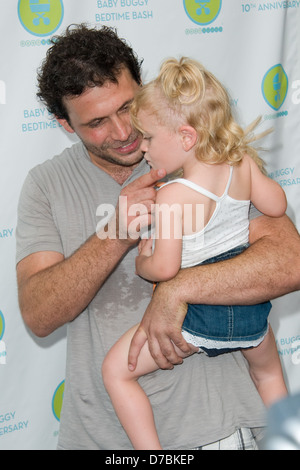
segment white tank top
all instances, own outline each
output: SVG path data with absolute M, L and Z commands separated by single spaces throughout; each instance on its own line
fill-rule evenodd
M 199 232 L 189 235 L 183 236 L 181 268 L 190 267 L 201 263 L 206 260 L 239 246 L 247 243 L 249 239 L 249 214 L 250 200 L 238 200 L 234 199 L 228 195 L 229 188 L 231 183 L 233 171 L 233 167 L 231 165 L 229 178 L 223 195 L 219 197 L 209 191 L 190 181 L 182 178 L 175 179 L 168 182 L 161 187 L 174 183 L 180 183 L 213 200 L 217 203 L 213 214 L 206 226 Z

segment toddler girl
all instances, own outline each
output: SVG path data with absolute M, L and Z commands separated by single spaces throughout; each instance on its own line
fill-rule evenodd
M 175 276 L 179 269 L 226 259 L 236 256 L 247 248 L 249 236 L 249 213 L 250 201 L 264 214 L 273 217 L 281 217 L 286 211 L 286 201 L 285 194 L 279 185 L 264 174 L 262 162 L 251 144 L 250 133 L 258 121 L 246 131 L 242 130 L 233 119 L 228 96 L 224 88 L 216 78 L 199 63 L 189 58 L 166 60 L 157 78 L 142 88 L 133 101 L 131 112 L 133 123 L 143 135 L 142 149 L 150 166 L 156 169 L 164 168 L 170 176 L 179 170 L 183 173 L 180 178 L 171 179 L 158 190 L 155 208 L 155 232 L 153 237 L 140 242 L 136 266 L 137 274 L 148 280 L 156 282 L 167 280 Z M 189 305 L 182 331 L 184 338 L 201 352 L 213 357 L 234 350 L 241 349 L 249 363 L 250 374 L 265 404 L 269 405 L 287 393 L 273 334 L 268 324 L 268 317 L 271 307 L 269 301 L 261 304 L 248 306 Z M 149 400 L 138 382 L 138 378 L 157 369 L 146 342 L 141 352 L 135 372 L 129 370 L 127 359 L 130 342 L 136 330 L 136 325 L 125 334 L 111 349 L 105 359 L 102 370 L 104 382 L 116 412 L 135 449 L 161 449 Z

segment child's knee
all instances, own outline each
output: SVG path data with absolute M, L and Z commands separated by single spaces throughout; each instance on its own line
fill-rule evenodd
M 131 380 L 135 380 L 135 375 L 131 372 L 129 370 L 126 363 L 111 350 L 104 359 L 102 366 L 102 376 L 105 387 L 108 389 L 111 387 L 121 386 L 123 382 L 124 383 Z
M 107 355 L 104 359 L 102 366 L 101 373 L 102 371 L 102 378 L 106 389 L 110 387 L 110 385 L 114 379 L 115 373 L 114 366 L 114 362 L 111 360 L 109 355 Z

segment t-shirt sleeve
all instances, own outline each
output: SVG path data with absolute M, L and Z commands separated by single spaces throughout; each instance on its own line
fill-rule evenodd
M 41 251 L 53 251 L 63 253 L 61 239 L 54 220 L 53 210 L 46 190 L 33 177 L 31 173 L 29 173 L 23 185 L 19 199 L 18 210 L 18 215 L 16 233 L 16 263 L 31 254 Z

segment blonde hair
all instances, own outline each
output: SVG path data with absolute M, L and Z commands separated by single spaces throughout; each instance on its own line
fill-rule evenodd
M 131 107 L 131 115 L 134 126 L 143 133 L 138 118 L 139 111 L 144 110 L 156 116 L 161 125 L 174 126 L 174 130 L 178 123 L 190 125 L 196 130 L 198 137 L 195 149 L 196 157 L 203 162 L 215 164 L 227 162 L 232 165 L 236 165 L 240 163 L 245 153 L 249 154 L 256 162 L 263 172 L 264 165 L 256 150 L 250 144 L 269 133 L 268 131 L 255 137 L 252 133 L 260 121 L 260 118 L 256 119 L 247 129 L 243 130 L 235 121 L 232 115 L 229 97 L 225 89 L 215 76 L 207 70 L 198 62 L 182 56 L 180 60 L 173 58 L 167 59 L 162 65 L 158 77 L 143 87 L 136 95 Z

